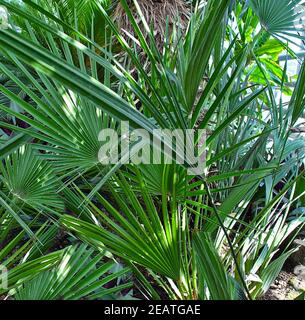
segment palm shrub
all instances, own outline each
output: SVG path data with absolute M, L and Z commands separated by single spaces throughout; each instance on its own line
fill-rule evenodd
M 298 39 L 297 29 L 290 33 L 292 24 L 267 24 L 266 18 L 271 14 L 273 22 L 282 15 L 286 7 L 291 9 L 291 1 L 286 2 L 280 12 L 265 1 L 250 1 L 250 6 L 242 1 L 212 0 L 204 7 L 195 7 L 185 34 L 178 26 L 165 29 L 164 46 L 160 47 L 140 5 L 135 5 L 138 14 L 133 13 L 125 0 L 121 2 L 133 31 L 133 38 L 123 35 L 101 4 L 96 4 L 105 24 L 126 55 L 124 61 L 118 60 L 111 47 L 97 43 L 93 32 L 69 25 L 55 8 L 44 8 L 31 1 L 24 1 L 36 14 L 31 14 L 21 6 L 2 1 L 12 15 L 23 21 L 21 34 L 11 29 L 0 30 L 0 51 L 31 85 L 27 85 L 3 62 L 0 69 L 29 99 L 23 99 L 6 85 L 0 87 L 3 96 L 20 107 L 17 111 L 2 103 L 0 108 L 5 114 L 27 123 L 26 127 L 6 121 L 0 121 L 0 126 L 17 134 L 2 145 L 0 157 L 10 156 L 3 165 L 2 191 L 5 201 L 1 213 L 33 236 L 20 218 L 17 198 L 23 200 L 19 192 L 10 194 L 11 187 L 24 181 L 16 176 L 23 173 L 28 159 L 37 158 L 43 169 L 38 184 L 34 176 L 40 173 L 26 170 L 25 181 L 33 179 L 35 193 L 48 200 L 42 208 L 39 201 L 25 202 L 33 208 L 26 216 L 31 222 L 35 217 L 34 212 L 38 211 L 46 221 L 53 220 L 72 234 L 100 251 L 107 250 L 130 266 L 136 278 L 135 283 L 148 298 L 161 299 L 156 286 L 160 286 L 171 299 L 246 299 L 257 298 L 266 292 L 292 251 L 290 242 L 304 223 L 303 214 L 294 214 L 302 204 L 303 191 L 297 189 L 303 178 L 304 139 L 292 139 L 291 130 L 304 111 L 304 62 L 288 109 L 275 99 L 273 88 L 278 85 L 281 94 L 286 93 L 287 71 L 269 60 L 276 59 L 286 44 L 277 40 L 276 51 L 270 52 L 276 35 L 289 33 Z M 189 177 L 185 167 L 174 164 L 133 166 L 119 163 L 111 167 L 102 166 L 98 160 L 99 147 L 98 134 L 102 128 L 117 128 L 122 120 L 128 120 L 131 127 L 145 129 L 160 140 L 154 129 L 204 129 L 208 131 L 205 175 Z M 41 299 L 51 277 L 42 274 L 18 288 L 17 297 L 23 297 L 35 287 Z M 43 195 L 43 179 L 50 171 L 53 177 L 52 189 L 59 201 Z M 137 46 L 145 53 L 150 68 L 144 68 Z M 21 146 L 31 141 L 31 151 L 24 155 Z M 9 174 L 8 162 L 15 163 L 16 170 Z M 234 16 L 238 21 L 237 30 L 231 23 Z M 264 60 L 263 53 L 269 49 L 270 57 Z M 147 272 L 153 280 L 153 285 L 146 279 Z M 259 17 L 264 27 L 259 32 Z M 265 107 L 269 113 L 267 119 L 263 113 Z M 46 283 L 38 288 L 41 281 Z

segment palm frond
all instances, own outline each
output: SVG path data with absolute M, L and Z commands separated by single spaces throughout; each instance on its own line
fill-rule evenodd
M 4 163 L 0 163 L 0 166 L 2 175 L 1 179 L 7 191 L 6 191 L 8 195 L 33 207 L 39 209 L 41 205 L 48 206 L 62 210 L 63 208 L 63 203 L 57 193 L 58 185 L 57 179 L 50 164 L 40 159 L 38 154 L 33 151 L 31 147 L 27 146 L 23 146 L 16 152 L 10 155 L 5 159 Z
M 302 40 L 303 41 L 305 40 L 304 35 L 304 19 L 305 9 L 304 4 L 302 0 L 282 0 L 279 4 L 279 1 L 275 0 L 250 0 L 250 3 L 254 11 L 260 19 L 261 25 L 270 33 L 274 36 L 281 39 L 285 41 L 294 41 L 293 38 Z
M 123 290 L 131 287 L 132 283 L 128 282 L 120 284 L 120 280 L 130 271 L 129 268 L 122 268 L 118 271 L 115 271 L 115 263 L 110 261 L 102 264 L 100 262 L 104 254 L 93 255 L 94 251 L 85 245 L 69 247 L 56 267 L 46 272 L 42 272 L 32 279 L 23 283 L 20 287 L 18 285 L 12 294 L 14 300 L 66 300 L 93 299 L 108 299 L 117 295 Z M 110 285 L 116 281 L 116 285 Z

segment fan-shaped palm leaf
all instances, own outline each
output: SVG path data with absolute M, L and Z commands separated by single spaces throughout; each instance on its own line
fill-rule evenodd
M 38 209 L 44 206 L 48 206 L 62 210 L 63 208 L 63 203 L 57 193 L 58 184 L 57 179 L 50 164 L 40 158 L 38 154 L 33 151 L 31 147 L 27 146 L 24 146 L 6 158 L 4 162 L 0 162 L 0 170 L 2 174 L 1 179 L 6 189 L 6 194 L 12 197 L 16 200 L 20 200 L 26 204 Z
M 274 0 L 250 0 L 250 3 L 253 9 L 258 16 L 260 20 L 262 26 L 270 33 L 277 38 L 280 38 L 286 41 L 292 41 L 292 38 L 296 38 L 300 39 L 304 41 L 305 9 L 305 5 L 303 0 L 280 0 L 282 1 Z
M 84 244 L 79 246 L 73 246 L 67 249 L 63 257 L 56 267 L 46 272 L 41 273 L 29 281 L 24 282 L 21 286 L 16 288 L 16 291 L 12 294 L 14 299 L 19 300 L 68 300 L 91 299 L 97 299 L 110 298 L 123 290 L 131 287 L 132 283 L 128 282 L 120 284 L 120 278 L 125 277 L 130 270 L 129 268 L 122 268 L 118 271 L 113 270 L 116 265 L 113 261 L 101 263 L 104 253 L 94 255 L 94 251 Z

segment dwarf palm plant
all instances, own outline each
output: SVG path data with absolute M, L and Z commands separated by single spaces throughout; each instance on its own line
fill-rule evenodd
M 23 126 L 2 120 L 1 127 L 19 134 L 1 146 L 1 156 L 9 154 L 29 140 L 36 153 L 21 158 L 21 150 L 10 156 L 3 165 L 3 192 L 7 205 L 2 208 L 2 215 L 18 218 L 10 209 L 15 202 L 10 190 L 24 181 L 11 175 L 7 163 L 14 163 L 15 172 L 33 182 L 27 192 L 32 208 L 60 224 L 70 233 L 99 250 L 107 250 L 130 266 L 137 278 L 136 284 L 149 298 L 161 298 L 155 286 L 161 286 L 171 299 L 225 299 L 256 298 L 265 292 L 291 252 L 289 245 L 276 257 L 284 239 L 295 234 L 304 225 L 304 217 L 289 214 L 298 206 L 304 192 L 295 191 L 303 177 L 304 139 L 291 140 L 291 129 L 304 111 L 304 62 L 288 110 L 274 96 L 274 84 L 280 84 L 280 93 L 284 92 L 287 75 L 285 69 L 272 68 L 262 57 L 263 48 L 270 47 L 269 36 L 286 32 L 287 24 L 278 25 L 273 29 L 261 20 L 264 29 L 259 30 L 259 20 L 252 14 L 254 9 L 260 19 L 270 8 L 265 0 L 249 2 L 222 0 L 209 0 L 205 7 L 197 6 L 191 15 L 187 31 L 175 24 L 165 29 L 163 48 L 155 38 L 154 27 L 146 16 L 144 1 L 131 3 L 122 0 L 119 8 L 124 8 L 132 36 L 123 34 L 98 0 L 96 7 L 105 22 L 108 34 L 113 35 L 127 58 L 118 60 L 112 48 L 96 42 L 93 27 L 90 33 L 68 24 L 55 8 L 43 8 L 33 1 L 23 1 L 37 14 L 33 15 L 23 7 L 1 0 L 12 15 L 23 21 L 21 33 L 9 28 L 0 31 L 0 46 L 2 55 L 10 61 L 31 85 L 27 86 L 5 63 L 0 63 L 0 69 L 25 95 L 27 100 L 5 86 L 0 86 L 3 96 L 20 107 L 16 110 L 2 104 L 0 110 L 28 125 Z M 99 163 L 98 155 L 101 144 L 97 136 L 101 129 L 118 129 L 120 121 L 128 121 L 131 129 L 144 129 L 158 140 L 163 140 L 156 129 L 206 130 L 206 161 L 203 175 L 187 175 L 188 164 L 160 164 L 124 165 L 121 161 L 106 168 Z M 41 189 L 47 174 L 52 174 L 51 188 L 66 207 L 54 206 L 55 200 L 50 196 L 42 208 L 36 196 L 46 197 Z M 50 277 L 42 275 L 20 288 L 20 298 L 43 280 L 49 285 Z M 29 157 L 35 157 L 43 170 L 30 170 L 22 174 Z M 139 47 L 149 63 L 149 68 L 144 67 Z M 273 10 L 272 21 L 282 15 Z M 147 272 L 153 280 L 153 285 L 146 278 Z M 237 26 L 232 23 L 234 15 L 238 22 Z M 26 199 L 15 192 L 19 199 Z

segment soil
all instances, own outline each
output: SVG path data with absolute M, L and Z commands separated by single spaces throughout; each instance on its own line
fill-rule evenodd
M 305 292 L 305 267 L 304 263 L 305 259 L 305 255 L 304 246 L 301 246 L 298 251 L 291 256 L 286 263 L 283 269 L 277 278 L 274 282 L 270 287 L 268 291 L 260 300 L 294 300 L 303 293 Z
M 295 276 L 293 275 L 295 274 L 284 271 L 282 271 L 277 278 L 268 291 L 261 299 L 262 300 L 292 300 L 297 296 L 299 295 L 297 291 L 290 285 L 290 280 Z

